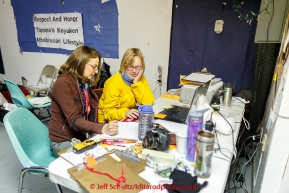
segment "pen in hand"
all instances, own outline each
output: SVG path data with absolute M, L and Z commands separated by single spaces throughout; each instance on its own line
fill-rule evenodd
M 118 121 L 114 121 L 116 120 L 113 121 L 109 123 L 104 125 L 102 129 L 102 133 L 110 135 L 114 135 L 118 133 Z

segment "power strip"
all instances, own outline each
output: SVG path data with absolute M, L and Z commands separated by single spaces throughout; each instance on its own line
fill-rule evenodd
M 162 68 L 159 64 L 158 66 L 158 70 L 157 81 L 159 85 L 162 85 Z
M 158 159 L 158 162 L 163 163 L 172 163 L 175 159 L 175 155 L 173 154 L 168 153 L 154 150 L 148 149 L 143 149 L 141 157 L 142 159 L 146 159 L 146 157 L 149 153 L 149 155 Z

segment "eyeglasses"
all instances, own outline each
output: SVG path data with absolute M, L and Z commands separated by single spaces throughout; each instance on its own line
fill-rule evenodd
M 138 66 L 132 67 L 134 66 L 129 66 L 126 68 L 128 71 L 132 71 L 134 68 L 137 72 L 138 71 L 142 68 L 142 66 Z
M 98 70 L 98 66 L 94 66 L 90 64 L 87 65 L 91 66 L 94 70 Z

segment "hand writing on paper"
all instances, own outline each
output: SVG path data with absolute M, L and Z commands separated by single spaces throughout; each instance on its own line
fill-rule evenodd
M 137 119 L 139 115 L 139 114 L 138 110 L 134 109 L 131 109 L 125 113 L 125 117 L 132 118 L 133 118 Z
M 114 121 L 116 120 L 113 121 L 109 123 L 104 125 L 102 129 L 102 132 L 103 134 L 114 135 L 118 133 L 118 121 Z

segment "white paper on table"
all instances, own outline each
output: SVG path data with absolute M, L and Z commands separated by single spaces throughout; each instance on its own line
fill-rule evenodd
M 216 76 L 214 75 L 209 74 L 195 73 L 191 73 L 191 74 L 183 78 L 183 80 L 193 81 L 200 82 L 206 82 L 210 80 Z
M 82 153 L 78 154 L 74 153 L 75 152 L 64 153 L 59 156 L 61 157 L 73 165 L 76 166 L 79 164 L 83 163 L 83 158 L 85 157 L 85 153 L 86 154 L 94 155 L 95 158 L 100 157 L 107 153 L 107 152 L 102 146 L 98 145 L 97 147 Z
M 138 140 L 138 122 L 118 122 L 118 133 L 116 135 L 112 136 L 106 134 L 102 134 L 101 137 L 106 138 L 115 138 Z

